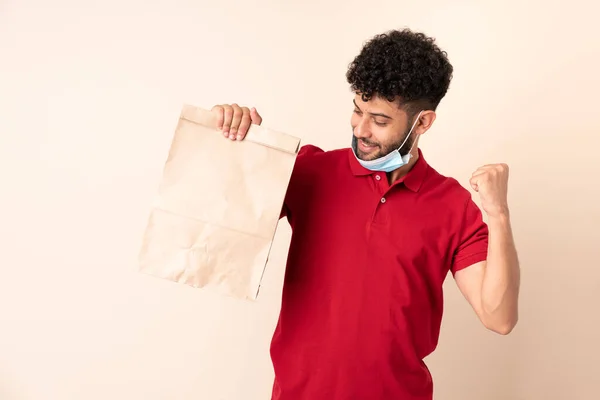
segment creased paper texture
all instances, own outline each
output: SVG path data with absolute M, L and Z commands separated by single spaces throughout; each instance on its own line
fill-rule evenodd
M 144 235 L 139 259 L 141 272 L 195 287 L 212 287 L 224 294 L 239 298 L 256 299 L 300 143 L 299 138 L 253 125 L 243 141 L 233 141 L 225 138 L 216 128 L 216 117 L 209 111 L 186 104 L 182 110 L 164 169 L 156 201 L 152 209 Z

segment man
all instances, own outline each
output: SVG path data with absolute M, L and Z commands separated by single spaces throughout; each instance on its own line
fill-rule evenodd
M 271 346 L 275 377 L 272 399 L 277 400 L 426 400 L 433 398 L 432 378 L 423 360 L 437 345 L 443 309 L 442 283 L 449 272 L 485 327 L 500 334 L 508 334 L 517 322 L 520 269 L 511 231 L 507 198 L 508 167 L 503 164 L 484 165 L 473 173 L 470 184 L 479 195 L 489 224 L 483 222 L 482 213 L 472 200 L 469 192 L 454 179 L 442 176 L 426 162 L 418 144 L 420 136 L 426 133 L 436 118 L 435 110 L 449 88 L 453 69 L 444 52 L 438 48 L 433 39 L 407 29 L 379 35 L 368 42 L 349 67 L 347 79 L 355 95 L 351 123 L 353 132 L 351 148 L 324 151 L 312 145 L 303 146 L 298 156 L 287 193 L 282 215 L 288 218 L 292 231 L 280 316 Z M 262 119 L 256 110 L 234 105 L 214 106 L 219 127 L 227 138 L 242 140 L 252 124 L 260 124 Z

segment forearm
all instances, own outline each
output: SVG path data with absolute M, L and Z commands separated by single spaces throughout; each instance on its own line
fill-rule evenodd
M 503 212 L 490 217 L 488 222 L 489 230 L 488 257 L 482 285 L 481 297 L 483 309 L 490 324 L 504 331 L 511 331 L 518 319 L 518 300 L 520 281 L 520 267 L 514 241 L 508 212 Z

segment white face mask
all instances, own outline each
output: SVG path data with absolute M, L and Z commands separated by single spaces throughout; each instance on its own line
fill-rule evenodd
M 356 150 L 357 140 L 353 134 L 353 141 L 352 146 L 354 155 L 362 166 L 372 171 L 377 171 L 390 172 L 399 168 L 407 164 L 411 157 L 411 153 L 414 146 L 415 141 L 406 155 L 402 156 L 401 157 L 400 150 L 410 136 L 423 111 L 420 111 L 409 132 L 399 148 L 382 157 L 372 160 L 367 161 L 359 159 L 356 153 L 357 149 Z

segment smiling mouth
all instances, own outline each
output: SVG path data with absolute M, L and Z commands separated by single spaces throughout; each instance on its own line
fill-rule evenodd
M 378 146 L 373 144 L 368 144 L 361 140 L 358 140 L 358 148 L 363 152 L 369 153 L 370 152 L 377 148 L 378 148 Z

